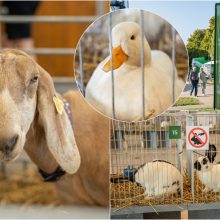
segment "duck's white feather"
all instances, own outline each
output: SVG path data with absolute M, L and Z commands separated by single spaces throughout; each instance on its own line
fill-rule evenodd
M 117 119 L 129 121 L 138 120 L 142 119 L 142 73 L 140 65 L 140 29 L 137 24 L 130 22 L 124 22 L 116 26 L 113 30 L 113 46 L 116 47 L 120 45 L 130 58 L 117 69 L 113 71 L 114 77 L 115 91 L 115 115 Z M 163 112 L 172 105 L 173 99 L 172 94 L 173 66 L 171 60 L 168 55 L 161 51 L 151 51 L 146 38 L 144 42 L 145 58 L 145 97 L 145 117 L 151 116 L 155 116 Z M 105 72 L 101 69 L 109 58 L 108 56 L 105 60 L 98 65 L 86 87 L 86 98 L 98 111 L 112 118 L 112 85 L 111 72 Z M 175 83 L 175 97 L 177 98 L 180 94 L 184 86 L 184 82 L 177 78 L 177 74 L 174 75 L 176 76 Z M 132 27 L 134 32 L 136 35 L 136 42 L 130 42 L 129 34 L 132 34 Z M 132 61 L 135 60 L 136 64 Z
M 164 53 L 160 51 L 152 51 L 152 65 L 145 67 L 145 115 L 150 114 L 152 110 L 155 110 L 154 115 L 160 114 L 168 108 L 172 103 L 172 82 L 173 66 L 169 57 Z M 129 66 L 124 64 L 119 68 L 114 71 L 115 95 L 115 108 L 116 118 L 122 120 L 135 120 L 142 117 L 142 75 L 140 67 Z M 86 98 L 98 111 L 112 118 L 112 88 L 111 73 L 106 73 L 101 69 L 106 61 L 105 59 L 96 69 L 93 74 L 86 88 Z M 176 87 L 175 92 L 177 98 L 184 85 L 183 81 L 176 79 L 175 86 Z

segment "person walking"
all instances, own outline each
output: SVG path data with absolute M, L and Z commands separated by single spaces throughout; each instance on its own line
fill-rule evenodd
M 193 67 L 193 68 L 190 74 L 190 79 L 192 86 L 192 88 L 190 93 L 191 97 L 194 90 L 195 90 L 194 96 L 195 95 L 197 97 L 198 88 L 199 76 L 197 72 L 196 71 L 196 67 Z
M 205 96 L 206 85 L 207 83 L 207 77 L 208 79 L 206 72 L 205 74 L 204 70 L 202 66 L 200 69 L 199 76 L 199 78 L 201 81 L 202 95 Z

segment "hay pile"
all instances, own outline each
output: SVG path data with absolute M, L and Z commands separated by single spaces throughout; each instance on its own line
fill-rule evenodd
M 170 196 L 165 195 L 161 198 L 157 198 L 145 199 L 143 195 L 144 191 L 143 187 L 138 186 L 134 183 L 128 183 L 130 182 L 126 183 L 111 183 L 111 207 L 114 208 L 124 208 L 132 206 L 151 206 L 155 205 L 174 204 L 179 204 L 181 203 L 181 199 L 180 197 L 176 195 Z
M 211 202 L 220 201 L 220 192 L 217 193 L 213 192 L 206 192 L 204 191 L 205 187 L 196 176 L 196 173 L 194 173 L 194 192 L 195 190 L 194 201 L 196 203 L 206 203 Z
M 35 204 L 48 205 L 52 206 L 60 204 L 60 202 L 57 197 L 55 190 L 55 189 L 52 183 L 44 183 L 38 173 L 32 168 L 28 168 L 26 172 L 22 174 L 20 173 L 17 175 L 10 176 L 9 178 L 5 179 L 0 178 L 0 205 L 13 204 L 17 204 L 28 205 Z
M 220 193 L 216 193 L 210 192 L 206 193 L 202 190 L 206 187 L 197 179 L 196 174 L 194 174 L 194 181 L 195 183 L 194 188 L 195 192 L 194 197 L 194 203 L 193 200 L 190 180 L 187 176 L 185 171 L 184 173 L 183 180 L 183 196 L 171 195 L 169 196 L 165 195 L 159 198 L 145 199 L 143 195 L 144 191 L 143 187 L 138 186 L 134 183 L 129 182 L 125 183 L 111 183 L 110 187 L 111 203 L 111 208 L 115 208 L 116 210 L 133 206 L 150 206 L 154 209 L 153 205 L 163 205 L 168 204 L 177 205 L 182 204 L 199 203 L 203 203 L 212 202 L 220 200 Z

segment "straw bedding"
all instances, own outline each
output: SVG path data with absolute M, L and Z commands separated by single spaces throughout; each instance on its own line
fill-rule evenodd
M 52 206 L 60 204 L 60 202 L 56 194 L 55 188 L 54 187 L 52 183 L 44 183 L 39 175 L 36 171 L 32 169 L 28 169 L 25 173 L 21 174 L 20 172 L 18 175 L 13 175 L 6 179 L 0 179 L 0 205 L 7 204 L 20 204 L 27 205 L 38 204 Z
M 159 198 L 145 199 L 143 195 L 144 191 L 143 187 L 138 186 L 134 183 L 130 182 L 124 183 L 111 183 L 110 187 L 111 203 L 111 208 L 115 208 L 115 210 L 126 208 L 132 206 L 150 206 L 154 209 L 153 205 L 162 205 L 169 204 L 176 205 L 193 203 L 193 199 L 192 194 L 190 181 L 185 172 L 184 171 L 183 182 L 183 196 L 171 195 L 165 195 Z M 215 193 L 211 192 L 205 193 L 203 190 L 204 186 L 196 177 L 196 172 L 194 175 L 194 184 L 195 182 L 194 188 L 195 192 L 194 197 L 194 203 L 204 203 L 218 201 L 220 198 L 220 193 Z

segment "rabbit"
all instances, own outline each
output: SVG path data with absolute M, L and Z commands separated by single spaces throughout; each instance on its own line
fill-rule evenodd
M 194 169 L 195 169 L 199 180 L 205 185 L 205 189 L 202 191 L 207 192 L 211 191 L 216 192 L 220 192 L 220 164 L 218 163 L 213 163 L 217 154 L 216 153 L 216 149 L 215 145 L 211 144 L 209 145 L 209 149 L 205 152 L 205 156 L 202 156 L 197 159 L 194 163 Z
M 148 199 L 154 197 L 159 197 L 165 195 L 173 195 L 171 194 L 181 195 L 181 175 L 179 170 L 172 164 L 167 161 L 163 160 L 154 160 L 154 161 L 143 164 L 140 166 L 134 171 L 134 175 L 128 177 L 112 178 L 111 177 L 111 182 L 113 183 L 132 182 L 136 183 L 138 186 L 142 186 L 145 189 L 144 194 L 146 199 Z
M 139 168 L 135 174 L 135 182 L 141 185 L 145 190 L 144 194 L 145 198 L 158 197 L 165 195 L 170 195 L 174 194 L 181 195 L 181 174 L 179 170 L 172 164 L 167 161 L 163 160 L 154 160 L 153 162 L 149 162 L 145 164 L 140 167 Z

